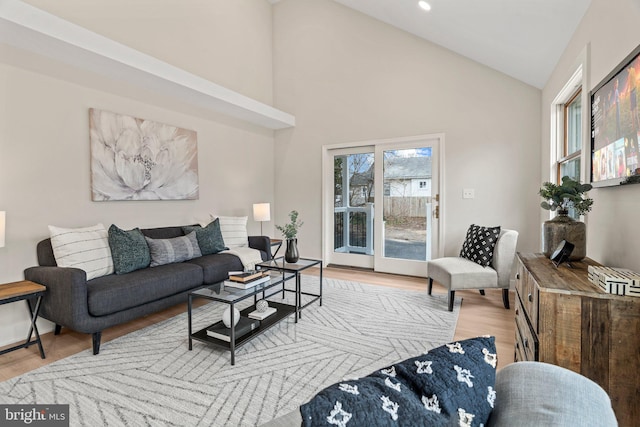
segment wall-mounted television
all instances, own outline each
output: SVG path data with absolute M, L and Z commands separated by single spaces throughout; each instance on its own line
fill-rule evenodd
M 640 45 L 624 59 L 619 65 L 590 92 L 591 110 L 591 184 L 596 187 L 617 185 L 640 173 L 638 146 L 640 131 Z

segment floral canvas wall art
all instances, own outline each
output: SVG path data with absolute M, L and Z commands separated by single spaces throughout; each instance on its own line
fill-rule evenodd
M 199 193 L 197 159 L 197 132 L 151 121 L 91 108 L 89 112 L 90 120 L 91 167 L 92 181 L 92 200 L 97 201 L 128 200 L 184 200 L 197 199 Z

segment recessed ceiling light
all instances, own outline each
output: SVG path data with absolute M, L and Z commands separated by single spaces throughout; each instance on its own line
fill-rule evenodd
M 430 5 L 427 1 L 423 0 L 420 0 L 418 3 L 419 7 L 426 11 L 430 11 L 431 10 L 431 6 Z

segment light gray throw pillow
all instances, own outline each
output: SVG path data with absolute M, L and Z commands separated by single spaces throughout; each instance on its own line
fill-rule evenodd
M 168 239 L 153 239 L 145 236 L 149 248 L 151 259 L 150 267 L 155 267 L 161 265 L 180 262 L 202 256 L 199 247 L 195 230 L 187 235 Z
M 579 374 L 561 367 L 541 362 L 518 362 L 507 365 L 498 372 L 495 387 L 497 395 L 495 407 L 486 427 L 518 426 L 523 427 L 555 426 L 562 427 L 584 426 L 617 427 L 617 421 L 608 395 L 598 384 Z

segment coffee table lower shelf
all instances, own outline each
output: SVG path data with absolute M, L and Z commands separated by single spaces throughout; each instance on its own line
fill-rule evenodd
M 295 313 L 295 306 L 271 301 L 269 301 L 269 306 L 277 309 L 276 313 L 259 322 L 260 326 L 256 329 L 245 335 L 235 340 L 235 344 L 233 347 L 231 342 L 224 341 L 207 335 L 206 329 L 214 324 L 208 326 L 191 334 L 191 338 L 203 342 L 232 351 L 232 364 L 234 364 L 234 354 L 235 350 L 278 323 L 289 316 Z M 240 311 L 241 316 L 248 317 L 248 314 L 255 310 L 255 304 Z

